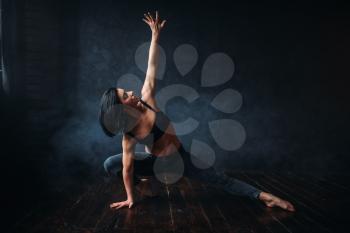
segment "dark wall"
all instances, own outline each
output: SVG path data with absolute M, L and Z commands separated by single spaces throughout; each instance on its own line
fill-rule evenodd
M 200 128 L 189 135 L 180 137 L 188 149 L 192 139 L 198 139 L 206 143 L 216 151 L 216 166 L 237 169 L 263 169 L 323 172 L 347 171 L 347 147 L 346 140 L 348 111 L 346 104 L 348 95 L 344 89 L 344 78 L 348 72 L 342 66 L 346 60 L 343 54 L 350 48 L 345 42 L 350 35 L 346 25 L 350 22 L 342 5 L 300 5 L 296 3 L 284 4 L 248 4 L 241 2 L 210 5 L 204 3 L 198 4 L 190 1 L 185 4 L 176 3 L 160 3 L 154 4 L 107 1 L 85 1 L 79 5 L 78 32 L 74 34 L 79 51 L 76 62 L 66 63 L 67 77 L 77 85 L 69 102 L 73 117 L 67 119 L 67 123 L 54 137 L 53 142 L 58 153 L 69 158 L 73 157 L 97 167 L 107 156 L 120 151 L 120 137 L 113 141 L 104 137 L 96 121 L 100 94 L 108 87 L 116 85 L 118 79 L 125 74 L 133 74 L 143 80 L 144 73 L 135 65 L 134 55 L 138 47 L 151 37 L 146 25 L 141 21 L 142 15 L 145 11 L 158 9 L 168 21 L 160 42 L 167 59 L 166 71 L 163 80 L 159 81 L 158 90 L 172 84 L 179 83 L 193 87 L 200 95 L 199 99 L 189 105 L 179 98 L 169 102 L 167 112 L 174 121 L 184 120 L 184 116 L 191 116 L 200 121 Z M 216 52 L 224 52 L 234 60 L 235 66 L 234 76 L 229 82 L 216 87 L 204 88 L 200 86 L 202 65 L 207 57 Z M 227 151 L 220 148 L 213 139 L 208 128 L 208 121 L 223 118 L 235 119 L 244 126 L 247 137 L 242 147 L 235 151 Z M 239 91 L 243 98 L 243 104 L 240 110 L 230 115 L 219 112 L 209 106 L 211 101 L 219 92 L 229 87 Z M 198 51 L 198 62 L 186 76 L 182 77 L 176 68 L 173 59 L 173 52 L 178 46 L 185 43 L 193 45 Z
M 159 90 L 169 85 L 179 83 L 192 87 L 199 93 L 200 97 L 190 105 L 180 98 L 175 98 L 167 105 L 167 112 L 173 121 L 180 121 L 190 116 L 200 122 L 200 127 L 190 134 L 180 137 L 186 148 L 190 148 L 192 139 L 200 140 L 210 146 L 216 152 L 216 166 L 230 169 L 299 171 L 320 173 L 331 172 L 347 172 L 347 164 L 349 117 L 347 82 L 347 57 L 349 53 L 349 19 L 345 6 L 335 4 L 331 5 L 267 4 L 257 4 L 216 2 L 212 5 L 190 1 L 183 3 L 131 3 L 127 1 L 23 1 L 16 1 L 18 47 L 18 56 L 14 63 L 22 68 L 23 73 L 13 78 L 12 87 L 14 95 L 2 97 L 2 142 L 6 152 L 2 155 L 7 163 L 19 163 L 22 169 L 16 179 L 29 172 L 34 176 L 28 180 L 49 186 L 59 181 L 65 183 L 68 179 L 56 179 L 52 183 L 53 177 L 87 177 L 100 171 L 102 162 L 107 156 L 121 152 L 120 136 L 111 139 L 104 136 L 97 122 L 97 115 L 100 96 L 106 88 L 117 85 L 119 78 L 126 74 L 134 74 L 143 81 L 144 74 L 135 64 L 134 55 L 139 46 L 150 39 L 150 31 L 141 19 L 144 12 L 158 10 L 167 21 L 166 27 L 162 33 L 160 44 L 164 50 L 167 61 L 163 80 L 159 80 Z M 207 57 L 216 52 L 223 52 L 233 59 L 235 66 L 233 78 L 226 83 L 210 88 L 201 86 L 202 67 Z M 218 119 L 234 119 L 244 126 L 246 134 L 244 144 L 236 151 L 227 151 L 218 146 L 208 128 L 208 122 Z M 226 88 L 232 88 L 240 92 L 243 98 L 243 106 L 234 114 L 221 113 L 209 106 L 216 95 Z M 173 52 L 180 44 L 192 44 L 198 51 L 198 61 L 192 70 L 182 78 L 173 61 Z M 12 169 L 5 169 L 8 175 L 12 173 Z
M 77 183 L 88 183 L 90 178 L 101 172 L 103 159 L 121 151 L 120 136 L 112 139 L 104 136 L 98 124 L 97 115 L 100 96 L 107 87 L 116 86 L 122 75 L 131 74 L 143 81 L 144 73 L 136 66 L 134 56 L 138 47 L 150 39 L 150 31 L 141 19 L 144 12 L 158 10 L 167 21 L 166 27 L 162 33 L 160 42 L 167 60 L 164 78 L 158 82 L 158 90 L 173 84 L 181 84 L 192 87 L 198 92 L 199 98 L 189 104 L 181 98 L 175 98 L 168 102 L 166 111 L 174 122 L 182 121 L 190 116 L 199 121 L 199 128 L 189 134 L 179 137 L 186 148 L 190 149 L 193 138 L 203 142 L 215 151 L 217 168 L 306 172 L 321 174 L 329 172 L 348 172 L 349 93 L 348 88 L 349 24 L 348 8 L 342 4 L 312 5 L 294 3 L 272 4 L 215 1 L 211 4 L 192 1 L 181 2 L 135 3 L 128 1 L 75 1 L 18 0 L 3 2 L 4 41 L 10 42 L 5 59 L 7 65 L 10 92 L 6 95 L 1 91 L 1 141 L 2 175 L 8 210 L 8 219 L 21 213 L 46 196 L 47 191 L 57 193 L 67 186 L 72 187 Z M 234 60 L 235 69 L 233 77 L 226 83 L 213 87 L 201 87 L 202 69 L 207 57 L 217 52 L 225 53 Z M 245 129 L 246 137 L 242 146 L 233 151 L 224 150 L 216 143 L 208 127 L 208 122 L 221 119 L 230 119 L 239 122 Z M 215 96 L 226 88 L 236 89 L 242 96 L 244 102 L 238 112 L 225 114 L 209 106 Z M 190 44 L 198 51 L 198 60 L 192 70 L 183 77 L 177 69 L 172 56 L 175 50 L 180 44 Z M 15 207 L 10 203 L 19 200 L 22 204 Z

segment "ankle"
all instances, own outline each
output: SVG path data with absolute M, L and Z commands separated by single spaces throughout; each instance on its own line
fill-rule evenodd
M 267 201 L 271 199 L 271 194 L 270 194 L 266 192 L 263 192 L 263 191 L 259 193 L 258 198 L 259 200 L 263 201 Z

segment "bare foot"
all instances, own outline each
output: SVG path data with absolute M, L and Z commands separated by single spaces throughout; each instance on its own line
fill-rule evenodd
M 261 192 L 259 196 L 259 199 L 265 203 L 267 207 L 272 207 L 276 206 L 289 211 L 294 212 L 295 210 L 294 206 L 289 202 L 280 198 L 269 193 L 263 192 Z

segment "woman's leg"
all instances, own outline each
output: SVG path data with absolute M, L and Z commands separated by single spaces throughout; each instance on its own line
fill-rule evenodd
M 107 174 L 116 176 L 122 169 L 122 154 L 119 154 L 108 157 L 104 162 L 103 165 L 104 169 Z
M 137 175 L 153 175 L 153 165 L 155 158 L 155 156 L 151 154 L 144 152 L 135 152 L 134 154 L 135 158 L 134 163 L 134 174 Z M 122 161 L 123 153 L 115 155 L 109 157 L 105 160 L 103 165 L 105 170 L 109 175 L 113 175 L 115 176 L 122 171 L 123 163 L 122 165 Z
M 262 191 L 253 186 L 242 181 L 234 178 L 230 177 L 223 173 L 219 173 L 213 168 L 208 168 L 210 169 L 200 170 L 200 169 L 195 172 L 194 173 L 190 172 L 192 178 L 193 178 L 216 188 L 221 189 L 231 194 L 235 195 L 244 196 L 248 197 L 252 199 L 259 199 L 259 196 Z
M 180 152 L 183 158 L 185 164 L 185 168 L 186 172 L 185 173 L 188 177 L 209 185 L 219 189 L 221 189 L 231 194 L 237 195 L 244 196 L 254 199 L 258 199 L 261 191 L 255 187 L 242 181 L 228 176 L 223 173 L 219 173 L 212 167 L 205 169 L 201 169 L 196 167 L 192 161 L 196 157 L 192 157 L 189 153 L 182 149 Z M 203 163 L 203 161 L 200 162 Z
M 223 190 L 231 194 L 249 197 L 249 198 L 262 201 L 269 207 L 273 207 L 276 206 L 289 211 L 295 211 L 294 206 L 289 202 L 271 194 L 260 190 L 255 187 L 237 179 L 228 176 L 223 173 L 217 173 L 213 167 L 203 170 L 195 167 L 190 159 L 188 159 L 190 155 L 187 153 L 187 159 L 184 159 L 186 166 L 188 176 L 215 187 Z
M 154 155 L 144 152 L 135 152 L 134 169 L 134 183 L 136 190 L 140 191 L 138 185 L 141 181 L 137 176 L 154 176 L 153 165 L 156 158 Z M 122 178 L 122 160 L 123 154 L 116 154 L 118 155 L 111 156 L 106 159 L 103 165 L 105 170 L 109 175 L 116 176 Z M 143 194 L 147 196 L 155 196 L 159 193 L 160 187 L 158 183 L 155 179 L 151 177 L 148 181 L 148 186 L 149 184 L 150 189 L 143 190 Z
M 200 180 L 207 182 L 212 185 L 216 187 L 220 188 L 232 194 L 237 195 L 249 197 L 249 198 L 259 200 L 265 203 L 267 207 L 272 207 L 276 206 L 289 211 L 295 211 L 294 207 L 291 203 L 276 196 L 270 193 L 264 192 L 256 188 L 255 187 L 237 179 L 229 177 L 223 173 L 218 173 L 213 169 L 207 169 L 200 172 L 195 177 Z

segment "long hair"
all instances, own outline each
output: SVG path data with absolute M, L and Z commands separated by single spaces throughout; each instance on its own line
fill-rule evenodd
M 123 110 L 123 106 L 116 92 L 116 88 L 110 88 L 104 92 L 101 99 L 100 104 L 99 121 L 102 129 L 107 136 L 112 137 L 120 133 L 124 133 L 125 128 L 127 123 L 127 118 L 126 114 Z

